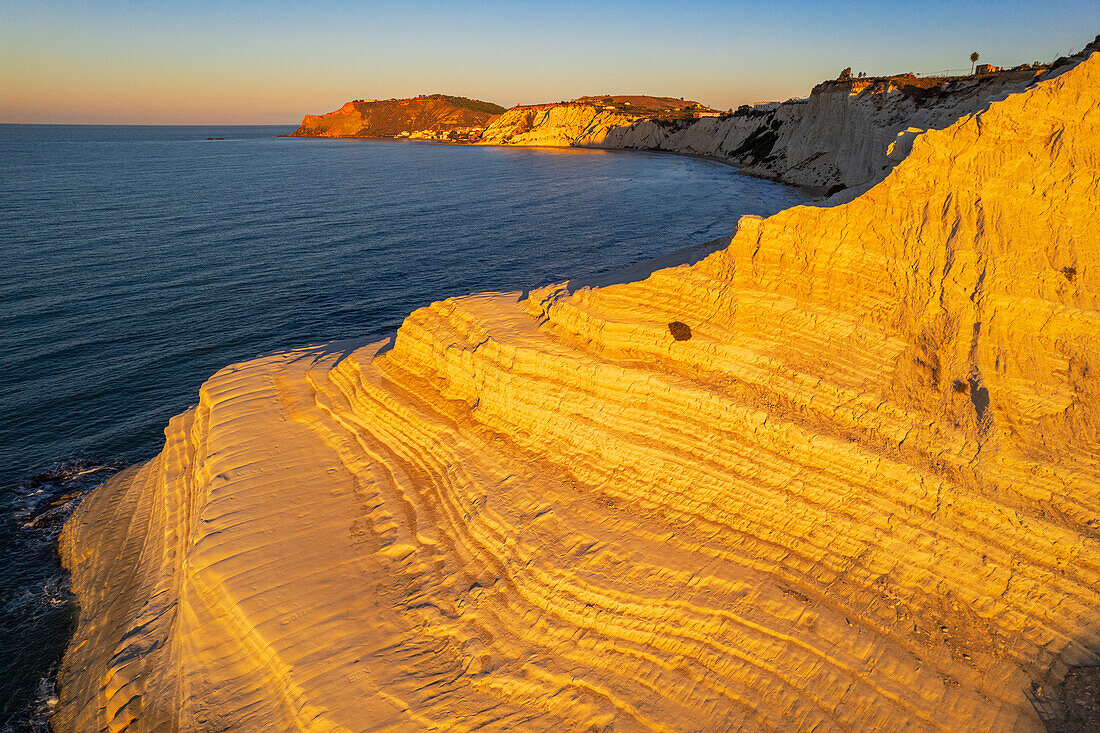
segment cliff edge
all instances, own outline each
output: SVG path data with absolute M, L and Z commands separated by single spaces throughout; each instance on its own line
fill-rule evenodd
M 914 138 L 928 130 L 944 128 L 1042 79 L 1046 69 L 1026 69 L 981 76 L 941 79 L 925 79 L 906 76 L 858 79 L 819 83 L 806 99 L 798 99 L 696 120 L 643 120 L 608 130 L 603 137 L 577 140 L 577 146 L 654 150 L 705 155 L 735 163 L 746 173 L 797 185 L 830 188 L 856 187 L 877 182 L 909 152 Z
M 61 548 L 82 611 L 61 671 L 57 730 L 786 730 L 1039 731 L 1080 714 L 1059 690 L 1071 668 L 1100 662 L 1100 153 L 1100 52 L 914 142 L 910 153 L 876 186 L 843 206 L 793 208 L 767 219 L 743 218 L 729 246 L 693 265 L 659 270 L 644 280 L 595 288 L 565 282 L 529 294 L 492 293 L 445 300 L 410 314 L 391 343 L 307 348 L 227 367 L 203 385 L 199 405 L 171 421 L 162 454 L 94 491 L 65 527 Z

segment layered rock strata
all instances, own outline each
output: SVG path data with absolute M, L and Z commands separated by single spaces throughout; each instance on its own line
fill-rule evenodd
M 1025 70 L 982 77 L 970 77 L 921 85 L 922 79 L 893 78 L 871 81 L 826 82 L 815 87 L 806 100 L 792 100 L 770 109 L 746 110 L 716 118 L 708 117 L 685 123 L 644 120 L 607 130 L 602 136 L 577 139 L 576 146 L 654 150 L 705 155 L 737 163 L 745 173 L 798 185 L 828 188 L 835 186 L 853 187 L 881 180 L 889 169 L 907 155 L 914 137 L 930 129 L 942 129 L 1008 95 L 1022 90 L 1042 76 L 1042 71 Z
M 445 300 L 410 314 L 391 344 L 337 344 L 270 356 L 225 368 L 204 384 L 198 405 L 171 422 L 162 454 L 97 489 L 66 526 L 61 548 L 81 607 L 79 626 L 62 668 L 58 730 L 789 730 L 1036 731 L 1065 712 L 1049 694 L 1071 666 L 1097 662 L 1100 645 L 1100 197 L 1100 53 L 1080 64 L 940 131 L 927 132 L 883 182 L 844 206 L 793 208 L 765 220 L 745 218 L 728 246 L 694 265 L 659 270 L 643 281 L 593 288 L 561 283 L 529 294 L 497 293 Z
M 488 125 L 479 140 L 479 144 L 535 146 L 600 146 L 609 140 L 612 131 L 627 129 L 643 120 L 652 120 L 669 113 L 692 114 L 692 110 L 712 112 L 696 102 L 663 97 L 633 96 L 586 97 L 564 103 L 536 105 L 521 105 L 508 110 Z

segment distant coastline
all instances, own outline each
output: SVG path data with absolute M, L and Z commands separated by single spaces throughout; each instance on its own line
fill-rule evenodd
M 909 74 L 873 77 L 849 75 L 817 84 L 807 97 L 745 105 L 735 110 L 718 111 L 691 100 L 635 95 L 581 97 L 572 101 L 518 106 L 506 110 L 491 103 L 441 95 L 385 100 L 356 100 L 324 115 L 306 115 L 301 125 L 287 136 L 398 139 L 412 139 L 457 144 L 628 149 L 696 156 L 734 166 L 740 173 L 797 186 L 815 195 L 868 186 L 879 180 L 908 154 L 915 138 L 929 129 L 940 129 L 1010 93 L 1021 90 L 1066 66 L 1070 59 L 1061 59 L 1049 65 L 1027 65 L 1007 70 L 988 67 L 967 76 L 919 77 Z

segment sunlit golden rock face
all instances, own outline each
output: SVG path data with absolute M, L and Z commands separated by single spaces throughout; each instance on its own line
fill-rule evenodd
M 305 115 L 301 125 L 292 133 L 291 137 L 400 137 L 429 138 L 450 136 L 454 139 L 476 139 L 484 126 L 497 117 L 504 109 L 491 103 L 460 97 L 435 94 L 403 99 L 349 101 L 337 110 L 321 115 Z
M 814 730 L 1040 731 L 1046 696 L 1070 666 L 1098 660 L 1100 613 L 1100 53 L 1073 68 L 913 143 L 912 151 L 883 182 L 845 205 L 794 208 L 767 219 L 744 218 L 728 246 L 694 265 L 659 270 L 643 281 L 595 288 L 565 283 L 528 294 L 485 294 L 439 302 L 410 314 L 393 343 L 307 348 L 226 368 L 205 383 L 199 405 L 172 421 L 160 456 L 119 476 L 89 498 L 66 527 L 61 548 L 81 605 L 80 624 L 61 673 L 59 730 Z
M 637 118 L 612 109 L 606 109 L 598 105 L 576 104 L 559 105 L 517 106 L 504 113 L 485 129 L 478 144 L 563 147 L 575 145 L 578 140 L 593 140 L 597 143 L 602 142 L 611 128 L 630 126 Z
M 535 105 L 520 105 L 507 110 L 488 125 L 479 140 L 479 144 L 559 147 L 566 146 L 599 147 L 626 147 L 621 145 L 604 145 L 613 131 L 626 129 L 644 120 L 651 120 L 664 115 L 690 115 L 692 110 L 710 110 L 694 101 L 662 97 L 635 95 L 584 97 L 569 102 Z

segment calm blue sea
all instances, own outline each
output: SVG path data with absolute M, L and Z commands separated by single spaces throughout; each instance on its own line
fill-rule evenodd
M 221 366 L 272 350 L 351 337 L 382 338 L 395 330 L 408 312 L 439 298 L 488 289 L 519 289 L 609 271 L 728 233 L 742 213 L 769 214 L 802 201 L 794 189 L 738 175 L 728 166 L 696 159 L 638 153 L 452 146 L 418 142 L 279 138 L 291 127 L 136 127 L 0 125 L 0 730 L 44 729 L 52 697 L 51 674 L 64 648 L 75 613 L 54 555 L 57 532 L 80 496 L 123 465 L 154 456 L 169 418 L 195 402 L 200 383 Z

